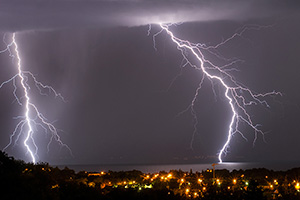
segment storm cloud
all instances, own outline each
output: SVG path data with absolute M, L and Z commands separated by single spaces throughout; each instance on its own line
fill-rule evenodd
M 107 0 L 54 0 L 28 0 L 24 1 L 16 0 L 10 1 L 0 0 L 0 30 L 11 32 L 29 30 L 42 30 L 62 28 L 78 27 L 82 28 L 87 27 L 95 27 L 130 26 L 137 26 L 155 23 L 164 23 L 169 22 L 173 23 L 180 22 L 190 22 L 228 20 L 246 20 L 254 18 L 267 18 L 273 16 L 279 16 L 284 13 L 296 14 L 300 7 L 300 3 L 292 0 L 284 1 L 238 1 L 228 0 L 224 1 L 192 0 L 185 1 L 181 0 L 174 1 L 168 0 L 159 1 L 153 0 L 111 1 Z

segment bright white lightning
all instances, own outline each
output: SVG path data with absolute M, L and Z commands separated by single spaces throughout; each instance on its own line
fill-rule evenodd
M 161 28 L 159 32 L 153 35 L 153 39 L 155 42 L 155 37 L 163 31 L 165 31 L 176 45 L 178 50 L 180 50 L 184 60 L 186 62 L 183 66 L 189 65 L 194 68 L 201 71 L 203 74 L 201 81 L 190 106 L 185 111 L 191 109 L 192 114 L 195 119 L 194 130 L 192 141 L 197 131 L 196 127 L 198 122 L 194 108 L 194 104 L 202 85 L 204 78 L 207 77 L 212 83 L 212 85 L 217 82 L 222 85 L 225 90 L 224 96 L 226 97 L 232 113 L 231 119 L 228 128 L 227 137 L 226 141 L 218 154 L 219 163 L 222 163 L 222 156 L 226 154 L 232 137 L 235 133 L 239 133 L 242 137 L 246 139 L 245 137 L 239 129 L 239 122 L 244 122 L 250 126 L 254 131 L 255 137 L 253 143 L 254 144 L 257 138 L 258 133 L 264 135 L 263 131 L 258 128 L 259 124 L 254 124 L 246 109 L 247 106 L 261 104 L 269 107 L 266 101 L 259 99 L 271 95 L 281 95 L 281 93 L 275 91 L 262 94 L 257 94 L 236 81 L 233 76 L 229 74 L 227 67 L 233 65 L 240 60 L 234 60 L 223 66 L 216 65 L 204 56 L 204 51 L 205 51 L 217 57 L 225 60 L 225 58 L 221 57 L 215 50 L 237 36 L 241 36 L 243 32 L 249 29 L 259 30 L 262 26 L 255 26 L 243 27 L 239 33 L 235 33 L 233 36 L 214 46 L 208 46 L 199 43 L 195 44 L 177 37 L 173 33 L 169 28 L 172 24 L 159 24 Z M 191 52 L 198 62 L 198 64 L 194 64 L 189 60 L 187 51 Z M 154 42 L 154 48 L 156 48 Z M 229 61 L 227 58 L 226 61 Z
M 8 51 L 10 55 L 13 59 L 17 61 L 17 74 L 0 84 L 1 89 L 6 83 L 13 82 L 14 89 L 13 93 L 16 100 L 18 104 L 25 107 L 24 116 L 15 117 L 17 119 L 21 119 L 19 123 L 16 126 L 13 132 L 10 137 L 10 141 L 6 147 L 3 150 L 7 149 L 12 143 L 14 137 L 16 137 L 15 144 L 16 144 L 22 134 L 26 135 L 23 143 L 27 151 L 30 155 L 32 162 L 36 164 L 36 159 L 38 150 L 38 146 L 35 142 L 33 135 L 37 129 L 37 126 L 41 127 L 46 133 L 49 129 L 51 133 L 50 141 L 47 146 L 47 150 L 49 151 L 50 145 L 54 139 L 60 145 L 68 149 L 72 156 L 72 153 L 69 147 L 61 141 L 60 137 L 57 130 L 53 124 L 48 122 L 46 118 L 40 113 L 36 105 L 32 103 L 29 92 L 31 88 L 28 82 L 29 78 L 32 79 L 36 87 L 41 95 L 48 95 L 42 92 L 43 89 L 48 89 L 48 91 L 53 93 L 55 96 L 60 98 L 65 101 L 61 95 L 54 90 L 51 86 L 45 85 L 38 81 L 34 75 L 31 72 L 22 70 L 22 63 L 16 39 L 16 35 L 17 34 L 13 33 L 12 38 L 12 42 L 8 44 L 6 48 L 0 52 L 1 53 Z M 19 79 L 20 86 L 24 96 L 25 97 L 19 98 L 16 93 L 18 86 L 17 88 L 16 82 L 18 78 Z M 33 146 L 34 147 L 30 147 L 29 142 L 30 140 Z M 25 125 L 27 129 L 25 131 Z M 20 99 L 25 99 L 23 101 Z M 4 43 L 6 44 L 4 39 Z M 11 52 L 14 51 L 14 53 Z
M 15 39 L 15 33 L 13 33 L 13 38 L 12 36 L 14 47 L 15 45 L 15 49 L 17 60 L 18 75 L 21 80 L 20 82 L 22 86 L 25 96 L 25 118 L 28 128 L 28 129 L 25 140 L 23 142 L 26 147 L 27 151 L 29 152 L 32 159 L 32 162 L 35 163 L 36 161 L 35 157 L 28 144 L 27 143 L 29 139 L 32 135 L 33 129 L 32 131 L 32 126 L 30 122 L 30 118 L 29 114 L 30 110 L 30 99 L 28 95 L 28 88 L 25 86 L 23 72 L 22 73 L 20 54 L 19 56 L 18 46 Z

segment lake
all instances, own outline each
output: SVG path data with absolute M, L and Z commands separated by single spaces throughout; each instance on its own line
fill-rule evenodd
M 210 164 L 180 164 L 148 165 L 96 165 L 98 164 L 92 165 L 58 165 L 58 167 L 62 169 L 66 166 L 71 169 L 75 170 L 76 172 L 83 171 L 94 172 L 107 171 L 111 170 L 112 171 L 123 171 L 138 170 L 144 173 L 154 173 L 162 171 L 170 172 L 168 171 L 173 170 L 177 170 L 188 171 L 192 170 L 193 172 L 200 171 L 208 169 L 212 169 L 212 163 Z M 261 168 L 266 168 L 271 170 L 280 171 L 280 170 L 284 171 L 293 168 L 300 167 L 300 161 L 296 162 L 275 162 L 263 163 L 229 162 L 225 162 L 221 164 L 216 165 L 214 169 L 226 169 L 230 171 L 235 169 L 237 170 L 241 169 L 246 170 L 244 169 Z

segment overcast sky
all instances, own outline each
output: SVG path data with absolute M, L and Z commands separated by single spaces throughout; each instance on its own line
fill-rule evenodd
M 300 61 L 298 55 L 300 51 L 300 28 L 299 3 L 295 1 L 149 1 L 31 1 L 0 1 L 0 31 L 6 42 L 11 42 L 11 32 L 17 32 L 17 39 L 24 69 L 32 72 L 43 83 L 51 85 L 66 98 L 66 103 L 50 94 L 48 97 L 37 95 L 32 88 L 32 99 L 49 121 L 53 122 L 60 131 L 61 138 L 73 151 L 73 158 L 65 148 L 61 148 L 55 143 L 51 144 L 49 154 L 45 146 L 50 136 L 39 127 L 35 135 L 39 147 L 38 160 L 56 164 L 67 164 L 72 163 L 93 164 L 211 162 L 216 162 L 218 153 L 225 141 L 231 113 L 221 88 L 216 86 L 216 96 L 214 96 L 210 82 L 206 80 L 198 96 L 195 108 L 199 120 L 192 150 L 190 144 L 193 133 L 193 118 L 189 111 L 179 116 L 177 115 L 190 105 L 201 77 L 200 72 L 188 67 L 181 71 L 182 59 L 180 52 L 164 32 L 156 36 L 156 51 L 152 36 L 161 30 L 156 23 L 165 22 L 184 22 L 172 29 L 178 37 L 211 45 L 216 45 L 233 34 L 246 24 L 273 25 L 268 28 L 257 30 L 249 30 L 217 50 L 225 58 L 238 58 L 244 61 L 235 66 L 239 70 L 231 72 L 237 80 L 256 92 L 282 91 L 283 97 L 268 98 L 270 108 L 259 106 L 249 109 L 255 123 L 261 124 L 261 129 L 266 132 L 265 141 L 260 135 L 253 148 L 253 131 L 245 126 L 241 127 L 248 141 L 236 134 L 230 145 L 229 154 L 223 159 L 230 161 L 282 161 L 299 160 L 300 125 L 299 121 L 300 107 Z M 24 108 L 18 105 L 14 100 L 12 83 L 0 89 L 0 148 L 4 148 L 9 141 L 9 136 L 18 122 L 14 117 L 22 114 Z M 16 74 L 15 64 L 7 52 L 0 55 L 0 83 Z M 30 162 L 21 139 L 16 146 L 7 149 L 8 154 Z M 153 25 L 148 37 L 148 24 Z M 4 41 L 0 49 L 5 49 Z
M 68 27 L 85 28 L 125 26 L 133 26 L 146 25 L 151 23 L 178 22 L 199 22 L 224 20 L 237 21 L 243 21 L 251 19 L 258 19 L 298 13 L 300 5 L 299 1 L 291 0 L 284 1 L 276 0 L 261 1 L 253 0 L 249 1 L 243 0 L 239 1 L 235 0 L 216 1 L 206 0 L 125 0 L 123 1 L 113 0 L 26 0 L 0 0 L 1 5 L 0 10 L 0 29 L 6 31 L 39 30 L 51 30 L 59 28 Z

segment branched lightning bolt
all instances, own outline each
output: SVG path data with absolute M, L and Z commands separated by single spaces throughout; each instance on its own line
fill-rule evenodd
M 255 143 L 258 134 L 264 135 L 264 132 L 259 128 L 259 124 L 254 124 L 251 117 L 247 111 L 247 107 L 253 105 L 262 104 L 269 107 L 268 102 L 262 99 L 267 96 L 277 95 L 281 95 L 281 93 L 276 91 L 260 94 L 262 93 L 256 93 L 236 81 L 229 71 L 238 70 L 234 68 L 228 68 L 238 62 L 242 62 L 241 60 L 237 59 L 230 60 L 223 57 L 218 53 L 217 48 L 227 43 L 236 37 L 241 37 L 246 30 L 258 30 L 265 27 L 254 25 L 246 26 L 229 38 L 214 46 L 209 46 L 199 43 L 196 44 L 176 37 L 170 29 L 171 24 L 159 24 L 161 29 L 159 32 L 153 35 L 154 47 L 156 51 L 155 37 L 159 34 L 165 31 L 172 41 L 176 44 L 177 48 L 181 53 L 185 62 L 184 66 L 188 65 L 202 72 L 203 76 L 197 89 L 191 103 L 185 111 L 190 110 L 192 115 L 195 119 L 193 135 L 191 145 L 192 147 L 193 140 L 197 130 L 198 121 L 194 107 L 196 100 L 205 78 L 207 78 L 211 81 L 213 88 L 215 84 L 219 84 L 225 89 L 224 95 L 230 107 L 232 113 L 228 129 L 226 142 L 224 144 L 218 154 L 219 163 L 222 163 L 222 156 L 227 153 L 229 145 L 233 135 L 237 133 L 246 139 L 246 138 L 239 129 L 239 123 L 244 122 L 254 130 L 254 139 L 253 144 Z M 218 58 L 228 62 L 228 63 L 223 66 L 218 66 L 204 56 L 208 53 L 215 56 Z M 191 53 L 198 63 L 193 64 L 189 57 L 189 53 Z M 151 26 L 148 31 L 148 35 L 151 28 Z
M 22 70 L 22 63 L 16 39 L 16 35 L 17 34 L 13 33 L 11 43 L 7 44 L 4 37 L 3 41 L 7 45 L 6 49 L 0 51 L 0 53 L 9 52 L 9 55 L 16 61 L 17 69 L 17 74 L 5 81 L 0 84 L 0 89 L 6 84 L 12 82 L 14 87 L 13 95 L 20 106 L 25 107 L 24 116 L 19 116 L 15 118 L 20 120 L 16 126 L 14 130 L 10 136 L 10 140 L 6 147 L 5 146 L 3 150 L 7 149 L 12 143 L 15 136 L 16 138 L 14 144 L 15 146 L 21 135 L 24 134 L 25 138 L 23 143 L 27 151 L 30 155 L 32 162 L 36 164 L 36 159 L 38 152 L 38 147 L 34 139 L 34 134 L 38 131 L 37 127 L 41 127 L 47 133 L 49 129 L 51 134 L 49 142 L 47 146 L 47 150 L 49 151 L 50 145 L 54 139 L 60 145 L 68 149 L 72 155 L 71 149 L 65 144 L 61 140 L 56 127 L 45 118 L 42 113 L 40 113 L 36 105 L 31 102 L 30 95 L 30 86 L 28 81 L 31 77 L 36 87 L 39 91 L 41 95 L 48 95 L 42 91 L 47 88 L 50 94 L 51 91 L 55 97 L 58 97 L 65 101 L 61 94 L 56 92 L 52 86 L 45 85 L 38 81 L 34 75 L 31 72 Z M 19 98 L 16 92 L 18 88 L 16 82 L 18 81 L 19 84 L 24 96 Z M 31 142 L 33 147 L 30 147 L 29 141 Z M 11 52 L 14 51 L 14 53 Z

